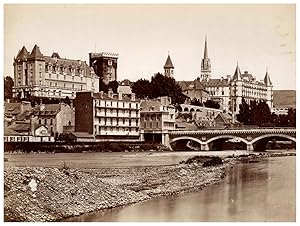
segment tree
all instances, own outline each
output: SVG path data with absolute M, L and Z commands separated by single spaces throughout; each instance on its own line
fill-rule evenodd
M 71 106 L 71 101 L 67 95 L 63 102 L 68 105 Z
M 182 89 L 181 88 L 176 82 L 174 78 L 165 76 L 160 73 L 156 73 L 151 79 L 152 96 L 155 98 L 163 96 L 167 96 L 171 97 L 173 105 L 174 104 L 181 104 L 185 102 L 186 96 L 182 93 Z
M 249 106 L 246 102 L 244 98 L 242 98 L 242 102 L 239 106 L 239 114 L 237 114 L 237 120 L 245 125 L 249 125 L 250 123 L 250 110 Z
M 4 79 L 4 99 L 11 99 L 13 95 L 12 90 L 13 85 L 14 87 L 14 82 L 12 78 L 10 76 L 6 76 Z
M 133 83 L 132 88 L 132 92 L 135 93 L 136 97 L 142 99 L 149 98 L 153 98 L 152 95 L 152 85 L 149 80 L 144 79 L 140 79 Z
M 270 109 L 268 105 L 265 101 L 260 101 L 257 106 L 257 108 L 255 112 L 256 124 L 259 126 L 263 126 L 268 125 L 273 122 L 272 117 L 272 115 Z
M 175 104 L 181 104 L 185 102 L 186 97 L 182 92 L 181 88 L 180 87 L 176 82 L 174 78 L 168 77 L 165 76 L 160 73 L 156 73 L 151 79 L 151 83 L 149 80 L 141 79 L 135 82 L 132 86 L 132 92 L 134 92 L 139 99 L 151 98 L 150 99 L 164 96 L 168 96 L 171 97 L 172 103 Z
M 219 103 L 209 99 L 209 101 L 208 99 L 205 103 L 204 101 L 204 106 L 210 108 L 220 109 L 220 104 Z

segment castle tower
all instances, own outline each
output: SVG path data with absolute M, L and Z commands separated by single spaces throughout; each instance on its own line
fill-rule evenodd
M 208 80 L 211 76 L 211 66 L 210 59 L 208 57 L 207 40 L 206 36 L 205 38 L 205 42 L 204 53 L 204 57 L 201 62 L 201 80 Z
M 164 75 L 169 77 L 173 77 L 174 75 L 174 67 L 171 60 L 169 53 L 166 61 L 166 62 L 164 66 Z
M 45 83 L 45 79 L 44 75 L 45 71 L 45 59 L 38 46 L 36 45 L 35 45 L 31 53 L 28 57 L 27 59 L 28 63 L 28 69 L 31 79 L 30 84 L 29 83 L 25 85 L 33 85 L 43 86 Z
M 266 98 L 266 102 L 269 106 L 269 108 L 272 108 L 273 106 L 273 87 L 269 74 L 267 69 L 264 79 L 264 82 L 267 88 Z
M 117 81 L 117 72 L 119 53 L 101 52 L 99 53 L 89 53 L 89 61 L 90 67 L 92 67 L 97 76 L 100 78 L 99 83 L 100 92 L 105 90 L 104 86 L 110 85 L 108 84 L 113 81 Z

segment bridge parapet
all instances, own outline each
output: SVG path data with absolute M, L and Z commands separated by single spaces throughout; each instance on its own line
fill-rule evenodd
M 274 139 L 274 137 L 279 137 L 291 140 L 296 142 L 296 128 L 257 128 L 253 129 L 232 129 L 208 130 L 186 131 L 169 131 L 169 139 L 170 143 L 175 141 L 187 139 L 195 141 L 202 145 L 206 145 L 216 140 L 221 139 L 236 139 L 246 144 L 247 144 L 247 149 L 249 150 L 253 149 L 252 145 L 259 141 L 259 142 L 264 139 Z

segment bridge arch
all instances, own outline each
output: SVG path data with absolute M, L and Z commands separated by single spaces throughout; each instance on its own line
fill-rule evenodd
M 182 137 L 177 137 L 169 141 L 171 142 L 169 142 L 170 144 L 176 141 L 183 140 L 191 140 L 196 142 L 200 144 L 206 144 L 206 142 L 203 142 L 197 138 L 193 137 L 185 136 L 180 136 Z
M 281 134 L 267 134 L 260 136 L 254 139 L 249 143 L 253 144 L 256 143 L 256 142 L 261 140 L 265 138 L 280 137 L 288 139 L 292 141 L 296 142 L 296 138 L 289 135 Z
M 232 135 L 221 135 L 219 136 L 218 136 L 211 138 L 206 141 L 207 144 L 211 143 L 213 141 L 220 139 L 238 139 L 247 145 L 247 144 L 251 143 L 245 139 L 238 136 Z

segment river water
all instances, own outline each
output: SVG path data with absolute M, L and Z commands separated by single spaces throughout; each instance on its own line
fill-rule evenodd
M 208 187 L 198 192 L 189 193 L 168 197 L 162 197 L 129 206 L 102 211 L 97 212 L 67 219 L 67 221 L 107 221 L 111 222 L 150 221 L 168 222 L 181 221 L 205 221 L 203 222 L 242 221 L 296 221 L 296 157 L 273 157 L 275 158 L 264 159 L 256 163 L 240 163 L 228 171 L 227 175 L 220 184 Z

